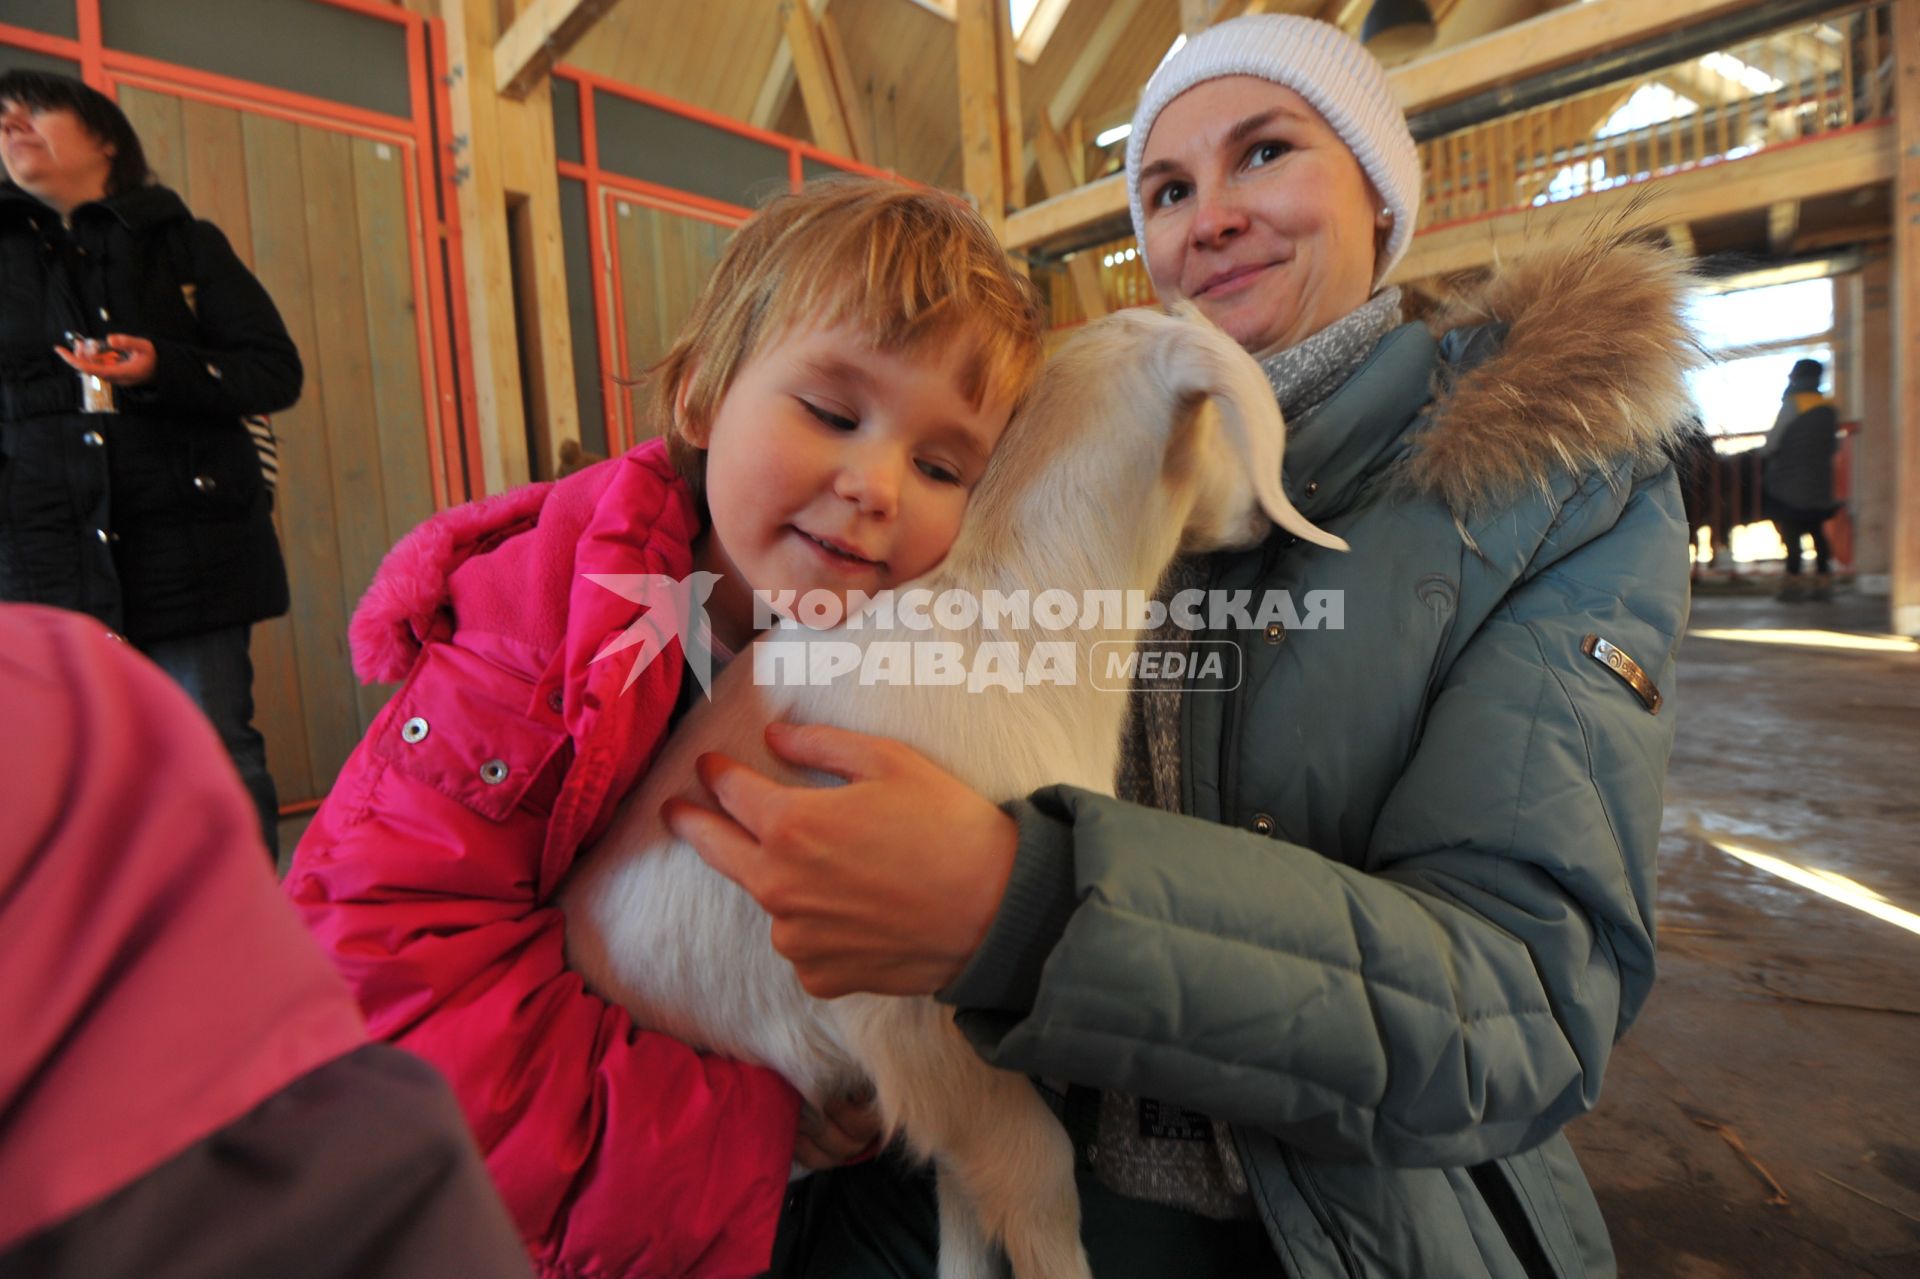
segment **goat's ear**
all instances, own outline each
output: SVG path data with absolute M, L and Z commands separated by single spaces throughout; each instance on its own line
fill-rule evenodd
M 1303 540 L 1332 549 L 1347 551 L 1347 542 L 1314 526 L 1292 505 L 1281 484 L 1285 426 L 1273 392 L 1257 363 L 1187 303 L 1175 310 L 1192 325 L 1180 338 L 1187 351 L 1169 361 L 1175 389 L 1184 406 L 1191 397 L 1206 396 L 1212 401 L 1223 436 L 1243 466 L 1260 506 L 1274 523 Z M 1191 435 L 1191 420 L 1200 415 L 1192 411 L 1178 429 Z

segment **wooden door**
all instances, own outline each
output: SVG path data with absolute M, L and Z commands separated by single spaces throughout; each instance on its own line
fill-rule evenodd
M 408 198 L 411 159 L 404 144 L 148 87 L 120 85 L 117 98 L 138 131 L 158 179 L 178 192 L 196 215 L 216 223 L 273 297 L 306 365 L 301 401 L 272 420 L 280 442 L 280 485 L 275 517 L 292 582 L 292 612 L 254 630 L 256 723 L 267 738 L 268 759 L 284 805 L 321 798 L 392 689 L 361 687 L 351 672 L 346 623 L 389 546 L 435 510 L 434 388 L 429 387 L 416 264 L 421 234 Z
M 620 399 L 628 441 L 636 443 L 656 433 L 645 420 L 646 391 L 641 382 L 649 368 L 667 354 L 714 268 L 734 228 L 697 217 L 662 209 L 609 192 L 606 197 L 612 228 L 616 348 L 625 385 Z

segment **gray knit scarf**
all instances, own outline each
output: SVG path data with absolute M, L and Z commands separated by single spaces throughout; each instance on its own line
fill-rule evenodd
M 1168 1205 L 1216 1219 L 1245 1218 L 1255 1215 L 1247 1184 L 1224 1123 L 1180 1106 L 1116 1091 L 1102 1093 L 1096 1141 L 1087 1153 L 1095 1173 L 1108 1188 L 1125 1196 Z M 1260 363 L 1289 422 L 1318 409 L 1354 374 L 1380 340 L 1401 322 L 1399 290 L 1388 289 L 1299 344 L 1264 357 Z M 1180 680 L 1175 678 L 1136 681 L 1115 789 L 1122 799 L 1176 812 L 1181 806 Z M 1164 603 L 1183 590 L 1204 587 L 1207 574 L 1202 559 L 1176 559 L 1156 593 Z M 1145 639 L 1149 647 L 1161 651 L 1184 647 L 1192 637 L 1169 620 Z

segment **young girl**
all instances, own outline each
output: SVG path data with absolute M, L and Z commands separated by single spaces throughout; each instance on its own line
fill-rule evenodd
M 848 1150 L 845 1134 L 814 1115 L 802 1141 L 799 1099 L 777 1076 L 633 1027 L 623 1010 L 594 996 L 566 966 L 555 888 L 653 758 L 677 710 L 699 693 L 676 646 L 634 671 L 634 649 L 596 660 L 644 611 L 598 576 L 718 574 L 707 608 L 718 659 L 752 639 L 754 591 L 880 591 L 926 572 L 947 554 L 973 485 L 1040 361 L 1038 310 L 983 222 L 947 196 L 865 181 L 824 184 L 774 201 L 739 231 L 652 385 L 651 420 L 664 437 L 555 483 L 528 486 L 439 514 L 390 552 L 350 628 L 357 672 L 367 680 L 405 680 L 346 765 L 297 852 L 286 889 L 357 994 L 373 1033 L 427 1057 L 449 1077 L 539 1271 L 550 1276 L 750 1275 L 765 1270 L 792 1159 L 823 1163 Z

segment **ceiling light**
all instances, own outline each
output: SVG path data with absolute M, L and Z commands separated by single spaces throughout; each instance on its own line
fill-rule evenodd
M 1437 33 L 1433 16 L 1424 0 L 1375 0 L 1363 23 L 1360 39 L 1368 50 L 1380 58 L 1396 58 L 1409 55 L 1432 44 Z

